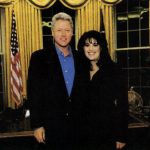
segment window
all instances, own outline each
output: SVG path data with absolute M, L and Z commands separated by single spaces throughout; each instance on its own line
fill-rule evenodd
M 117 5 L 116 10 L 116 25 L 117 33 L 116 31 L 117 40 L 117 44 L 116 42 L 117 47 L 116 51 L 117 55 L 117 63 L 121 65 L 124 70 L 125 68 L 128 78 L 128 86 L 129 88 L 133 87 L 133 89 L 141 95 L 144 103 L 143 105 L 150 105 L 150 52 L 150 38 L 149 11 L 149 0 L 124 0 L 119 4 Z
M 140 47 L 149 46 L 149 5 L 149 1 L 147 0 L 125 0 L 117 6 L 117 44 L 117 48 L 127 48 Z

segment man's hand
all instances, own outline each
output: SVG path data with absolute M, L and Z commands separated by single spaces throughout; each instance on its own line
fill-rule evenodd
M 126 144 L 127 143 L 118 142 L 117 140 L 116 145 L 116 149 L 122 149 Z
M 45 131 L 44 127 L 41 127 L 34 130 L 34 136 L 39 143 L 45 143 Z

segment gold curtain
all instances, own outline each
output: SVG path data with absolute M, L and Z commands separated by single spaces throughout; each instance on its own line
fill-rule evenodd
M 105 33 L 108 44 L 109 52 L 111 56 L 111 57 L 114 61 L 115 57 L 115 44 L 114 42 L 116 41 L 115 36 L 116 38 L 115 34 L 114 30 L 115 32 L 115 6 L 113 5 L 114 6 L 110 5 L 105 5 L 102 3 L 101 7 L 103 15 L 103 19 L 104 23 Z
M 16 4 L 10 7 L 6 7 L 5 9 L 6 17 L 6 49 L 4 53 L 5 53 L 6 61 L 6 78 L 8 97 L 8 106 L 12 107 L 16 106 L 15 105 L 12 99 L 10 99 L 10 46 L 11 26 L 12 10 L 13 8 L 16 16 L 17 32 L 18 37 L 19 45 L 21 60 L 21 66 L 23 78 L 23 96 L 26 97 L 26 84 L 27 74 L 30 56 L 32 52 L 38 49 L 42 48 L 43 42 L 42 44 L 42 39 L 41 14 L 40 10 L 34 8 L 25 1 L 27 0 L 19 0 Z
M 104 24 L 105 31 L 106 37 L 108 44 L 109 51 L 112 58 L 113 59 L 115 59 L 115 45 L 114 41 L 117 41 L 113 38 L 115 38 L 115 32 L 114 34 L 115 24 L 115 4 L 116 4 L 122 1 L 123 0 L 114 0 L 110 2 L 112 3 L 106 3 L 106 0 L 105 1 L 99 0 L 90 0 L 88 4 L 80 9 L 79 8 L 76 12 L 75 24 L 76 23 L 75 29 L 76 41 L 76 46 L 80 36 L 86 31 L 94 29 L 95 30 L 100 31 L 100 27 L 102 23 Z M 102 16 L 103 18 L 103 23 L 102 20 Z
M 95 30 L 99 31 L 100 29 L 100 15 L 101 17 L 100 8 L 100 2 L 97 0 L 89 0 L 89 2 L 86 6 L 81 8 L 76 11 L 75 24 L 76 24 L 75 27 L 75 32 L 76 38 L 75 36 L 76 42 L 76 46 L 77 44 L 77 43 L 81 35 L 85 32 L 89 30 Z

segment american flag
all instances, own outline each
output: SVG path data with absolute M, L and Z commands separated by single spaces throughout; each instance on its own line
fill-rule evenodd
M 12 19 L 11 36 L 11 44 L 10 42 L 11 46 L 11 86 L 10 84 L 11 88 L 11 99 L 13 99 L 17 105 L 18 107 L 21 103 L 22 105 L 22 93 L 23 89 L 22 82 L 22 73 L 21 69 L 20 56 L 18 42 L 17 35 L 16 24 L 16 20 L 14 10 L 12 12 Z

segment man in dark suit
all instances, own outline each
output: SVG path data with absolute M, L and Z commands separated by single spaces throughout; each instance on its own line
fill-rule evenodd
M 88 78 L 88 74 L 84 68 L 78 55 L 77 51 L 73 50 L 69 44 L 72 38 L 73 32 L 73 25 L 72 18 L 67 14 L 62 12 L 55 15 L 52 19 L 52 33 L 54 44 L 50 44 L 48 48 L 44 48 L 33 53 L 31 57 L 28 73 L 28 79 L 27 83 L 28 91 L 28 97 L 30 104 L 31 127 L 34 129 L 34 136 L 39 143 L 45 143 L 50 148 L 59 150 L 60 149 L 69 149 L 75 148 L 78 144 L 80 126 L 84 118 L 83 105 L 86 99 L 85 94 L 86 90 L 86 86 Z

